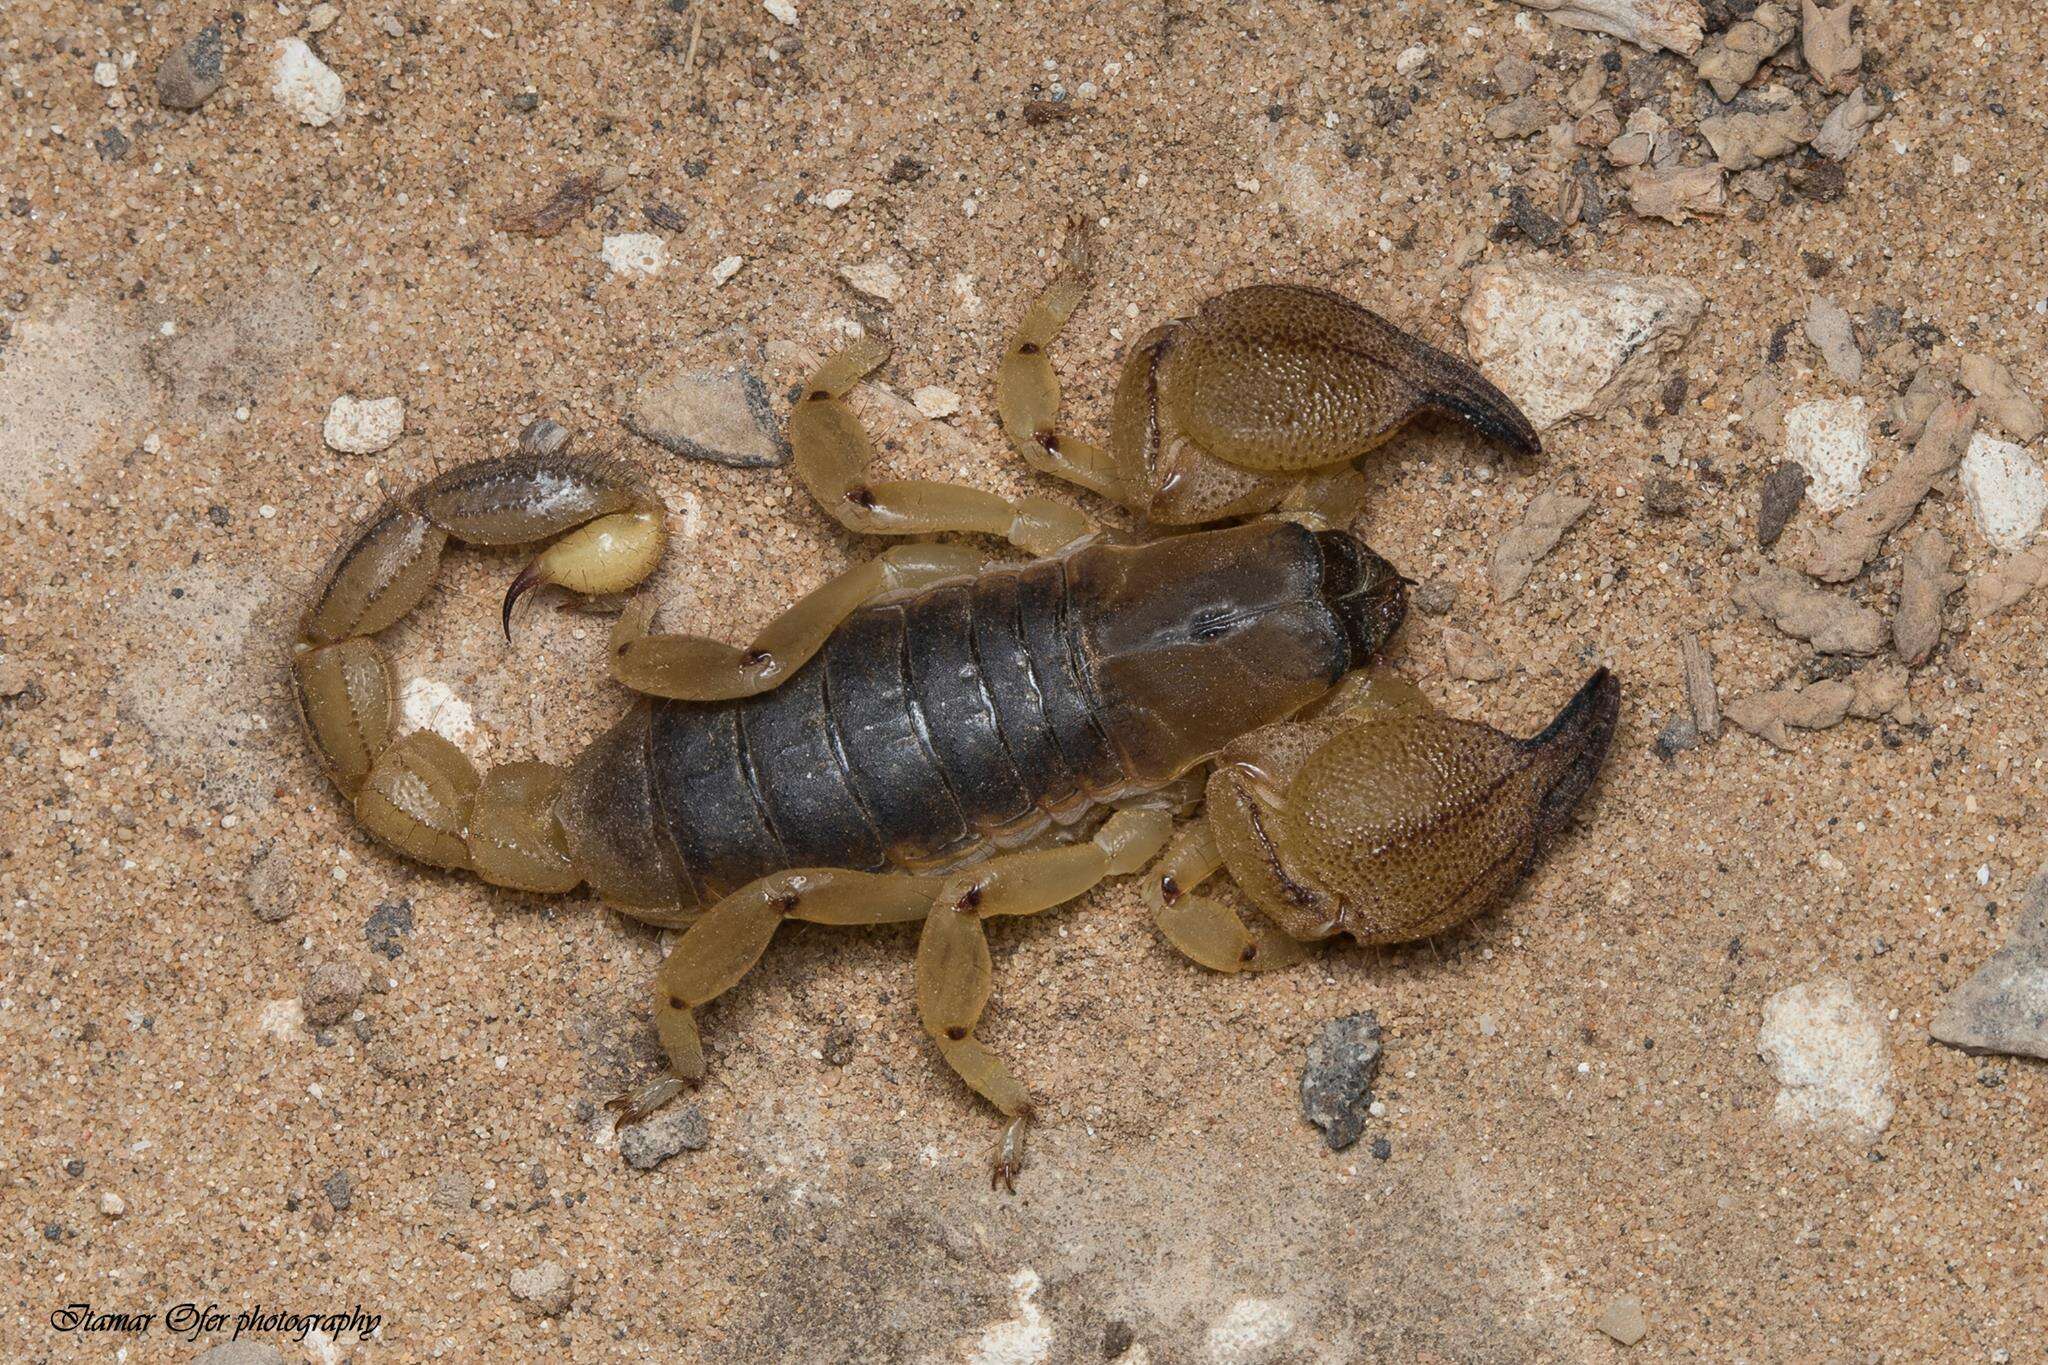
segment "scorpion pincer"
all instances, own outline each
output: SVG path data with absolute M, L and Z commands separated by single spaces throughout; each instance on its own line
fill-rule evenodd
M 740 980 L 785 918 L 846 925 L 923 921 L 915 971 L 920 1020 L 949 1066 L 1007 1117 L 994 1170 L 1007 1183 L 1019 1169 L 1032 1096 L 975 1033 L 993 980 L 986 921 L 1052 909 L 1108 878 L 1146 870 L 1142 894 L 1167 941 L 1219 972 L 1283 967 L 1334 934 L 1378 944 L 1433 935 L 1502 902 L 1570 819 L 1604 759 L 1619 712 L 1616 680 L 1597 670 L 1543 732 L 1525 741 L 1436 714 L 1416 688 L 1374 661 L 1405 615 L 1405 579 L 1345 526 L 1362 501 L 1354 460 L 1425 408 L 1449 413 L 1525 452 L 1537 442 L 1523 414 L 1472 369 L 1330 293 L 1280 286 L 1237 291 L 1140 340 L 1120 380 L 1108 451 L 1058 432 L 1058 388 L 1044 350 L 1080 297 L 1089 251 L 1077 232 L 1062 273 L 1025 315 L 999 371 L 998 404 L 1009 437 L 1031 464 L 1116 500 L 1150 523 L 1236 522 L 1132 544 L 1105 539 L 1070 505 L 947 484 L 869 480 L 870 447 L 845 395 L 887 352 L 865 340 L 825 362 L 795 405 L 789 429 L 798 474 L 825 510 L 856 531 L 888 535 L 972 532 L 1005 538 L 1037 559 L 991 566 L 963 543 L 904 543 L 818 587 L 741 648 L 700 636 L 654 633 L 646 604 L 629 606 L 610 637 L 611 672 L 640 699 L 572 763 L 512 762 L 480 774 L 458 747 L 427 729 L 399 735 L 392 664 L 374 637 L 425 599 L 448 538 L 487 547 L 547 543 L 507 591 L 506 623 L 520 594 L 546 584 L 593 596 L 626 592 L 649 575 L 665 545 L 664 508 L 626 465 L 529 452 L 460 466 L 386 506 L 332 562 L 301 622 L 292 667 L 312 747 L 366 829 L 402 855 L 529 892 L 591 891 L 631 915 L 687 929 L 658 972 L 653 1004 L 668 1072 L 617 1103 L 626 1124 L 647 1115 L 706 1072 L 694 1012 Z M 1248 917 L 1199 888 L 1223 870 L 1258 912 Z M 1203 811 L 1175 834 L 1172 795 L 1205 780 Z

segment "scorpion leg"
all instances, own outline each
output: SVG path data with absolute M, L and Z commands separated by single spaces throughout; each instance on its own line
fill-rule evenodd
M 957 531 L 1001 536 L 1033 555 L 1049 554 L 1090 532 L 1090 523 L 1075 509 L 1039 496 L 1014 501 L 970 486 L 931 481 L 874 481 L 869 478 L 872 450 L 867 434 L 846 399 L 853 386 L 887 359 L 888 347 L 877 339 L 864 338 L 824 361 L 791 412 L 788 430 L 797 474 L 820 506 L 849 529 L 865 534 L 904 535 Z
M 302 620 L 293 652 L 300 713 L 321 760 L 367 830 L 402 853 L 432 865 L 473 870 L 495 884 L 533 891 L 567 891 L 581 881 L 552 810 L 564 770 L 540 763 L 513 763 L 482 777 L 458 748 L 429 731 L 397 737 L 392 667 L 373 637 L 415 608 L 430 591 L 448 538 L 479 545 L 518 545 L 556 538 L 518 577 L 507 597 L 506 618 L 521 591 L 548 582 L 586 593 L 623 592 L 650 572 L 665 540 L 660 502 L 622 466 L 600 460 L 526 454 L 463 464 L 386 506 L 332 562 Z
M 1201 965 L 1220 972 L 1281 969 L 1301 961 L 1306 954 L 1298 942 L 1280 932 L 1260 915 L 1248 924 L 1238 913 L 1220 901 L 1191 893 L 1224 866 L 1209 820 L 1203 818 L 1185 827 L 1145 876 L 1142 894 L 1163 936 L 1179 951 Z
M 655 983 L 657 1032 L 670 1065 L 663 1077 L 611 1101 L 621 1128 L 641 1121 L 703 1078 L 706 1066 L 693 1012 L 734 985 L 758 962 L 779 923 L 790 918 L 840 925 L 896 923 L 924 918 L 943 884 L 940 878 L 814 868 L 780 872 L 758 879 L 726 896 L 694 922 L 661 965 Z
M 991 916 L 1036 914 L 1075 898 L 1107 877 L 1135 872 L 1165 843 L 1172 821 L 1163 811 L 1118 811 L 1085 843 L 1002 855 L 948 877 L 926 916 L 917 957 L 917 991 L 921 1021 L 949 1065 L 975 1090 L 1007 1117 L 992 1166 L 992 1181 L 1012 1189 L 1023 1160 L 1023 1140 L 1034 1108 L 1028 1091 L 974 1034 L 991 992 L 992 966 L 983 921 Z
M 1062 255 L 1062 269 L 1027 309 L 1008 342 L 997 376 L 997 408 L 1006 434 L 1025 462 L 1042 472 L 1073 482 L 1113 501 L 1128 503 L 1132 495 L 1126 476 L 1110 452 L 1058 429 L 1057 421 L 1062 391 L 1046 351 L 1085 293 L 1093 262 L 1093 233 L 1083 221 L 1072 223 Z
M 772 689 L 811 658 L 844 618 L 862 604 L 888 593 L 915 590 L 981 570 L 985 559 L 964 545 L 919 544 L 896 546 L 826 582 L 768 624 L 745 649 L 703 636 L 647 633 L 654 606 L 645 600 L 631 605 L 614 626 L 610 649 L 613 677 L 627 687 L 646 694 L 679 700 L 708 701 L 747 696 Z

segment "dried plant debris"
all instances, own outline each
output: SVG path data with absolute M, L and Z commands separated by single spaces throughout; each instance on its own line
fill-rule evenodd
M 1532 500 L 1521 523 L 1506 534 L 1497 548 L 1489 570 L 1489 579 L 1496 601 L 1504 602 L 1514 597 L 1526 583 L 1536 564 L 1554 548 L 1565 533 L 1592 505 L 1589 498 L 1547 491 Z
M 565 177 L 548 200 L 507 210 L 497 218 L 495 226 L 503 232 L 544 238 L 554 236 L 576 221 L 602 195 L 624 183 L 624 173 L 615 167 L 599 171 Z
M 2008 369 L 1996 360 L 1980 354 L 1967 354 L 1961 361 L 1961 382 L 1978 399 L 1984 416 L 2020 442 L 2031 442 L 2048 429 L 2041 407 L 2021 389 Z
M 1725 174 L 1718 165 L 1638 169 L 1631 172 L 1626 181 L 1631 208 L 1638 216 L 1659 218 L 1674 224 L 1683 224 L 1695 216 L 1725 214 L 1727 208 Z
M 1745 85 L 1755 77 L 1762 65 L 1783 50 L 1798 32 L 1798 18 L 1789 6 L 1775 3 L 1758 4 L 1749 15 L 1704 41 L 1695 59 L 1696 70 L 1723 103 L 1733 100 Z
M 1789 460 L 1775 465 L 1761 489 L 1757 529 L 1760 547 L 1769 548 L 1779 540 L 1790 520 L 1804 502 L 1810 474 L 1800 465 Z
M 1984 619 L 2015 604 L 2048 581 L 2048 542 L 2036 546 L 1997 565 L 1968 583 L 1967 608 L 1972 619 Z
M 1820 730 L 1832 727 L 1846 718 L 1877 719 L 1888 718 L 1904 724 L 1914 719 L 1902 666 L 1873 664 L 1846 680 L 1828 679 L 1800 687 L 1788 687 L 1739 699 L 1726 706 L 1726 718 L 1739 728 L 1785 751 L 1796 747 L 1790 729 Z
M 1900 440 L 1908 443 L 1917 442 L 1931 417 L 1952 394 L 1953 386 L 1932 367 L 1923 367 L 1916 372 L 1905 391 L 1893 399 L 1889 414 Z
M 1824 89 L 1844 94 L 1856 84 L 1863 57 L 1863 46 L 1853 33 L 1854 0 L 1846 0 L 1834 8 L 1824 8 L 1810 0 L 1803 0 L 1801 29 L 1802 51 L 1808 68 Z
M 1811 144 L 1814 150 L 1837 162 L 1846 160 L 1859 147 L 1864 131 L 1883 109 L 1867 92 L 1867 87 L 1860 85 L 1838 103 L 1825 117 Z
M 1610 35 L 1652 51 L 1667 49 L 1689 57 L 1700 48 L 1706 18 L 1696 0 L 1519 0 L 1523 5 L 1546 13 L 1552 20 L 1567 27 Z
M 1782 566 L 1768 565 L 1752 580 L 1738 588 L 1737 600 L 1772 622 L 1782 633 L 1810 642 L 1818 652 L 1865 656 L 1877 654 L 1888 640 L 1883 616 L 1840 595 L 1809 586 L 1799 574 Z
M 1935 483 L 1960 462 L 1974 428 L 1976 404 L 1949 402 L 1938 411 L 1897 471 L 1861 498 L 1828 527 L 1814 533 L 1804 556 L 1805 572 L 1827 583 L 1851 581 L 1878 553 L 1888 536 L 1908 520 Z
M 1910 667 L 1925 662 L 1939 642 L 1942 613 L 1950 597 L 1964 584 L 1962 577 L 1951 572 L 1953 551 L 1946 537 L 1937 530 L 1926 529 L 1905 550 L 1898 608 L 1892 624 L 1894 652 Z
M 1817 132 L 1811 118 L 1789 92 L 1775 86 L 1772 93 L 1778 102 L 1766 103 L 1755 109 L 1724 114 L 1702 120 L 1699 127 L 1720 165 L 1728 171 L 1744 171 L 1788 154 L 1808 144 Z
M 1711 657 L 1696 633 L 1688 632 L 1681 640 L 1682 665 L 1685 689 L 1694 730 L 1701 739 L 1712 740 L 1718 738 L 1721 731 L 1721 710 L 1712 671 Z
M 2048 869 L 2033 878 L 2017 915 L 2008 917 L 2011 927 L 2006 945 L 1943 999 L 1928 1031 L 1936 1040 L 1971 1054 L 2003 1054 L 2048 1059 Z
M 1830 371 L 1844 385 L 1856 385 L 1862 380 L 1864 361 L 1855 339 L 1852 320 L 1847 312 L 1832 298 L 1820 296 L 1810 302 L 1803 327 L 1809 340 L 1821 354 Z

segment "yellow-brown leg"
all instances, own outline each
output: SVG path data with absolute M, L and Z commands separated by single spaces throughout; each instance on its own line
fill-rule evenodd
M 1011 336 L 997 372 L 997 408 L 1006 434 L 1024 460 L 1038 470 L 1075 483 L 1120 504 L 1129 500 L 1128 484 L 1111 453 L 1059 428 L 1061 388 L 1047 351 L 1086 291 L 1092 267 L 1092 230 L 1079 220 L 1070 226 L 1059 273 L 1029 306 Z
M 778 925 L 789 918 L 844 925 L 903 922 L 924 917 L 943 885 L 940 878 L 813 868 L 773 873 L 732 892 L 697 919 L 678 942 L 656 974 L 656 1029 L 670 1065 L 662 1077 L 610 1102 L 620 1112 L 619 1126 L 637 1123 L 703 1077 L 706 1068 L 693 1012 L 731 987 L 758 961 Z
M 710 701 L 754 695 L 777 686 L 812 657 L 839 623 L 860 605 L 884 594 L 918 589 L 979 571 L 986 563 L 981 555 L 961 545 L 917 544 L 894 547 L 826 582 L 768 624 L 745 649 L 703 636 L 648 633 L 654 605 L 645 599 L 628 607 L 612 629 L 610 655 L 614 679 L 641 693 L 679 700 Z
M 1249 925 L 1235 910 L 1212 898 L 1193 893 L 1222 867 L 1224 862 L 1206 817 L 1184 828 L 1157 862 L 1145 874 L 1142 894 L 1159 930 L 1175 948 L 1199 964 L 1220 972 L 1281 969 L 1303 960 L 1306 950 L 1259 915 Z
M 845 398 L 855 385 L 889 356 L 886 344 L 865 337 L 823 362 L 792 410 L 788 430 L 797 475 L 825 511 L 853 531 L 878 535 L 908 535 L 955 531 L 999 536 L 1035 555 L 1050 554 L 1093 529 L 1079 511 L 1040 496 L 1011 500 L 970 486 L 930 481 L 877 481 L 870 478 L 872 447 L 862 425 Z
M 1012 1189 L 1022 1163 L 1024 1134 L 1033 1110 L 1029 1093 L 974 1033 L 991 992 L 992 967 L 983 921 L 991 916 L 1036 914 L 1073 899 L 1109 876 L 1134 873 L 1163 846 L 1172 826 L 1165 812 L 1128 810 L 1114 813 L 1089 842 L 1002 855 L 946 878 L 926 918 L 916 963 L 920 1019 L 947 1062 L 968 1085 L 1008 1117 L 997 1147 L 991 1180 Z

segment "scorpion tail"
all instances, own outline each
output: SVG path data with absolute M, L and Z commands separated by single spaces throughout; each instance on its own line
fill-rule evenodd
M 402 854 L 430 865 L 470 870 L 495 884 L 533 891 L 566 892 L 585 880 L 554 811 L 568 771 L 542 762 L 511 763 L 481 775 L 456 745 L 426 729 L 401 735 L 392 665 L 374 636 L 412 611 L 431 590 L 448 538 L 485 547 L 552 541 L 521 573 L 506 601 L 506 624 L 519 593 L 546 583 L 590 594 L 624 592 L 651 572 L 665 541 L 662 505 L 633 475 L 612 462 L 530 452 L 463 464 L 385 506 L 329 563 L 301 620 L 292 660 L 299 711 L 315 752 L 365 828 Z

